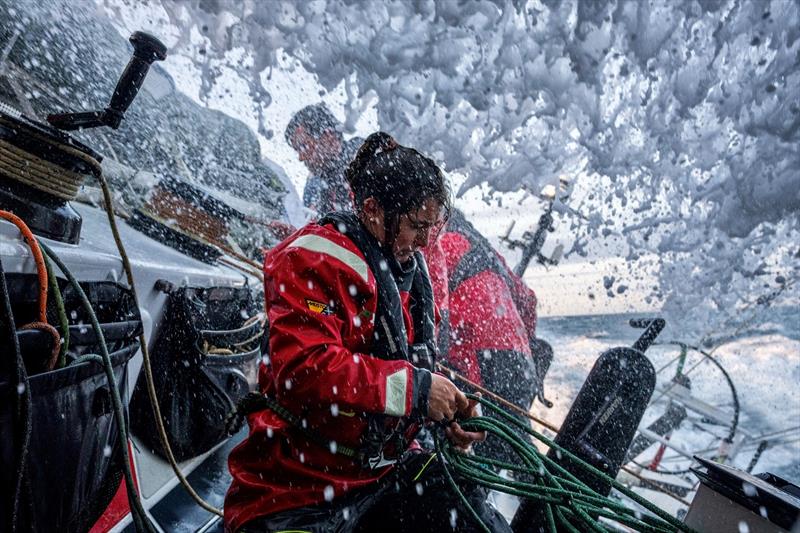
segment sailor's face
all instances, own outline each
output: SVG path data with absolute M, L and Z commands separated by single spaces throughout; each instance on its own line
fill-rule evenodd
M 399 223 L 399 231 L 393 246 L 393 252 L 396 259 L 401 263 L 405 262 L 418 250 L 427 246 L 432 238 L 435 238 L 442 223 L 442 206 L 435 200 L 429 197 L 419 209 L 400 216 Z
M 290 141 L 291 146 L 295 149 L 298 154 L 300 161 L 304 162 L 310 172 L 318 175 L 334 158 L 338 157 L 341 148 L 341 144 L 335 133 L 329 130 L 325 132 L 319 137 L 315 137 L 302 126 L 298 126 L 291 136 Z

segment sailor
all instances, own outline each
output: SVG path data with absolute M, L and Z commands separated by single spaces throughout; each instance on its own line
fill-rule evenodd
M 549 403 L 543 396 L 543 379 L 552 358 L 552 350 L 548 343 L 536 337 L 537 300 L 534 292 L 508 268 L 503 258 L 458 210 L 454 209 L 448 223 L 439 240 L 443 253 L 429 253 L 434 291 L 439 301 L 446 305 L 439 338 L 441 352 L 449 365 L 472 381 L 479 384 L 511 401 L 527 411 L 538 394 L 545 404 Z M 490 440 L 476 448 L 476 452 L 499 459 L 511 459 L 498 442 Z M 446 267 L 437 270 L 434 266 L 437 257 L 443 257 Z
M 342 126 L 323 102 L 305 107 L 293 116 L 285 131 L 286 142 L 297 152 L 299 158 L 306 166 L 311 174 L 308 179 L 303 193 L 303 204 L 320 215 L 334 211 L 351 209 L 350 193 L 345 177 L 345 172 L 356 151 L 361 144 L 360 139 L 345 141 L 341 131 Z
M 264 268 L 267 311 L 270 323 L 270 359 L 260 383 L 266 408 L 249 414 L 250 435 L 230 453 L 229 466 L 233 479 L 225 501 L 226 531 L 472 531 L 477 527 L 449 485 L 438 459 L 416 446 L 414 436 L 425 421 L 445 423 L 447 438 L 463 449 L 485 438 L 485 434 L 464 431 L 453 419 L 472 416 L 475 408 L 452 382 L 431 370 L 436 352 L 432 287 L 420 249 L 428 244 L 449 214 L 450 194 L 444 176 L 435 163 L 415 150 L 398 145 L 390 135 L 380 132 L 369 135 L 345 174 L 357 205 L 355 212 L 334 212 L 304 227 L 267 254 Z M 483 521 L 496 531 L 511 531 L 503 518 L 486 504 L 484 490 L 463 482 L 464 494 Z

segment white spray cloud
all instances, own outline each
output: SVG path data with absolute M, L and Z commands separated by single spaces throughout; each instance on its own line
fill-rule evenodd
M 598 2 L 567 1 L 341 1 L 171 0 L 160 4 L 175 29 L 173 52 L 187 56 L 203 72 L 201 92 L 211 93 L 223 65 L 250 81 L 250 94 L 262 114 L 271 100 L 261 74 L 277 67 L 280 53 L 299 61 L 328 91 L 344 82 L 347 89 L 346 123 L 351 126 L 372 102 L 376 104 L 380 126 L 408 144 L 423 147 L 449 168 L 467 175 L 461 192 L 484 182 L 497 191 L 537 190 L 565 175 L 583 181 L 582 218 L 572 218 L 576 239 L 571 253 L 581 254 L 589 243 L 612 234 L 623 238 L 630 260 L 655 252 L 661 259 L 659 287 L 652 292 L 676 310 L 730 311 L 776 289 L 796 300 L 798 213 L 800 209 L 800 76 L 800 16 L 798 4 L 790 0 L 764 2 L 671 0 Z M 252 61 L 231 62 L 231 52 L 242 49 Z M 113 9 L 117 0 L 97 0 Z

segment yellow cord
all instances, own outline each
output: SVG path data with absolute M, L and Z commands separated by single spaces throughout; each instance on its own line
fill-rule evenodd
M 68 201 L 74 200 L 85 178 L 85 175 L 67 170 L 61 166 L 50 162 L 15 146 L 4 139 L 0 139 L 0 171 L 13 179 L 31 187 Z

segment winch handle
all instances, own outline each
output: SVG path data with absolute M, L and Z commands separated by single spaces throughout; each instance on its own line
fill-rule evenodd
M 133 33 L 129 39 L 134 48 L 133 54 L 116 86 L 109 105 L 102 111 L 58 114 L 52 114 L 48 116 L 48 122 L 54 127 L 64 130 L 71 130 L 91 128 L 101 126 L 108 126 L 114 129 L 118 128 L 128 108 L 138 93 L 142 85 L 152 63 L 157 60 L 165 60 L 167 48 L 159 39 L 145 32 L 138 31 Z
M 138 31 L 133 33 L 129 39 L 134 48 L 134 53 L 117 84 L 109 105 L 105 110 L 107 126 L 117 129 L 125 113 L 140 89 L 152 63 L 157 60 L 161 61 L 166 58 L 166 46 L 155 37 L 145 32 Z
M 667 324 L 663 318 L 653 318 L 651 319 L 631 319 L 628 323 L 635 328 L 645 328 L 645 330 L 638 340 L 634 343 L 633 348 L 643 353 L 651 346 L 653 342 Z

